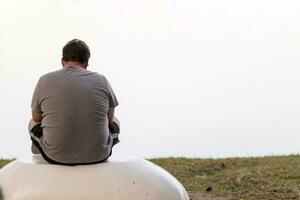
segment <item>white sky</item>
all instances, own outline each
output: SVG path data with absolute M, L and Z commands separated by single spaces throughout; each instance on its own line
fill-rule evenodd
M 76 37 L 86 41 L 92 52 L 89 69 L 102 73 L 108 77 L 120 102 L 117 112 L 122 124 L 121 144 L 114 150 L 120 154 L 133 154 L 145 157 L 170 156 L 191 156 L 212 157 L 299 153 L 300 129 L 299 123 L 300 117 L 300 59 L 300 5 L 299 1 L 254 0 L 250 1 L 238 0 L 211 0 L 207 1 L 191 0 L 85 0 L 51 0 L 46 1 L 32 0 L 21 1 L 13 0 L 0 0 L 0 123 L 0 157 L 21 156 L 28 154 L 30 141 L 27 132 L 27 123 L 30 117 L 30 106 L 31 96 L 37 80 L 43 74 L 60 68 L 61 47 L 68 41 Z

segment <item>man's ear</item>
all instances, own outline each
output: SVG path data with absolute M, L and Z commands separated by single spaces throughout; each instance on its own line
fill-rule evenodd
M 64 61 L 62 57 L 61 62 L 61 63 L 64 68 Z
M 84 63 L 85 68 L 87 68 L 88 65 L 89 67 L 88 61 Z

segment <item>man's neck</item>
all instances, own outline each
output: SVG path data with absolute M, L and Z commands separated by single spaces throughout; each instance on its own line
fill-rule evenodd
M 75 61 L 63 61 L 62 66 L 63 64 L 63 68 L 66 68 L 70 66 L 78 66 L 85 69 L 87 68 L 87 64 L 86 63 L 82 63 Z

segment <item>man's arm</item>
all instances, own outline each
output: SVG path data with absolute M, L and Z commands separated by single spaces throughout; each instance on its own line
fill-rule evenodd
M 29 121 L 28 128 L 29 133 L 32 133 L 34 127 L 41 122 L 42 118 L 41 114 L 36 113 L 32 112 L 32 119 Z
M 114 112 L 115 108 L 114 107 L 110 107 L 112 108 L 109 108 L 107 115 L 108 115 L 109 123 L 108 125 L 110 133 L 115 134 L 117 134 L 117 138 L 120 131 L 120 125 L 118 119 L 114 117 Z M 115 144 L 119 142 L 118 138 L 113 139 L 117 141 L 114 141 L 114 145 Z
M 109 101 L 109 109 L 107 114 L 108 116 L 109 124 L 112 124 L 113 123 L 115 107 L 118 105 L 118 101 L 116 97 L 110 84 L 106 78 L 105 78 L 107 86 Z
M 42 118 L 42 115 L 41 114 L 32 112 L 32 120 L 35 122 L 41 122 Z
M 40 96 L 39 92 L 40 94 L 40 88 L 39 90 L 40 84 L 40 80 L 41 80 L 40 78 L 36 85 L 32 98 L 31 104 L 32 116 L 32 120 L 37 123 L 37 122 L 41 122 L 42 118 L 42 113 L 40 103 Z
M 107 115 L 108 116 L 109 124 L 112 124 L 113 122 L 115 108 L 114 107 L 110 107 L 112 108 L 109 108 Z

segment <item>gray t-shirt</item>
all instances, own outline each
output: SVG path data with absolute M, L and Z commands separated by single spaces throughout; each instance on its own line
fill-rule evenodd
M 45 154 L 53 160 L 63 163 L 87 163 L 100 161 L 108 157 L 110 153 L 112 142 L 108 127 L 108 119 L 107 114 L 109 107 L 116 107 L 118 102 L 112 89 L 107 79 L 101 74 L 87 70 L 77 66 L 71 66 L 52 72 L 42 76 L 38 82 L 33 95 L 31 108 L 34 113 L 40 113 L 42 117 L 43 136 L 39 142 Z

